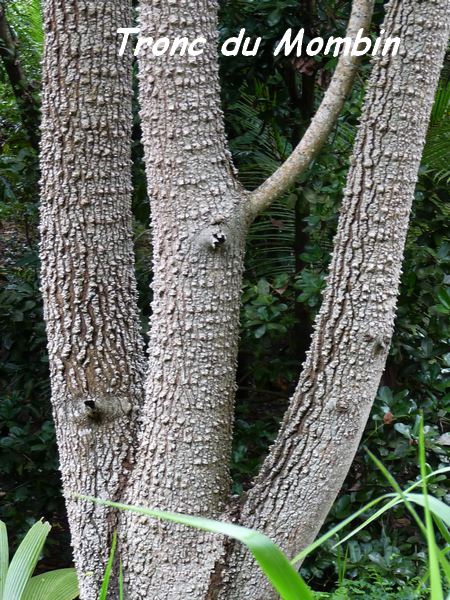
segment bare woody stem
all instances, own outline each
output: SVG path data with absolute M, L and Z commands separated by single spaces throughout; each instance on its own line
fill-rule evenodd
M 247 212 L 252 220 L 285 191 L 308 166 L 321 149 L 335 125 L 354 80 L 360 61 L 359 57 L 351 56 L 345 56 L 342 53 L 331 81 L 317 112 L 303 137 L 290 156 L 265 182 L 249 195 Z M 346 36 L 353 38 L 360 29 L 367 30 L 370 24 L 373 10 L 373 0 L 354 0 L 347 29 Z
M 115 29 L 118 23 L 127 24 L 131 19 L 131 2 L 124 0 L 97 2 L 89 0 L 46 0 L 44 8 L 45 44 L 43 62 L 42 125 L 40 162 L 42 175 L 40 211 L 40 230 L 41 284 L 47 333 L 53 412 L 58 443 L 60 463 L 81 600 L 97 600 L 117 518 L 115 512 L 74 500 L 72 492 L 113 499 L 121 499 L 132 467 L 137 414 L 141 406 L 145 363 L 141 340 L 134 266 L 131 201 L 131 131 L 132 119 L 131 52 L 121 59 L 117 52 Z

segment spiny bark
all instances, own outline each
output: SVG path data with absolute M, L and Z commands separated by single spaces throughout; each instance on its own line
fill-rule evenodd
M 143 135 L 151 209 L 154 246 L 154 271 L 150 358 L 137 462 L 128 499 L 131 503 L 215 517 L 220 514 L 229 498 L 229 463 L 231 446 L 241 278 L 243 263 L 245 233 L 261 195 L 248 200 L 248 195 L 235 180 L 224 136 L 217 68 L 217 4 L 184 1 L 162 5 L 156 0 L 140 3 L 140 35 L 144 37 L 207 37 L 205 52 L 197 57 L 155 57 L 148 51 L 140 55 L 140 92 Z M 223 544 L 207 535 L 162 523 L 143 525 L 143 519 L 125 515 L 121 529 L 127 539 L 123 549 L 127 573 L 127 593 L 130 597 L 175 598 L 203 598 L 214 591 L 216 568 L 224 551 Z M 336 118 L 356 68 L 356 60 L 340 60 L 331 96 L 324 102 L 319 129 L 323 131 L 324 120 Z M 367 25 L 371 12 L 372 0 L 356 0 L 352 14 L 350 34 Z
M 118 59 L 115 29 L 118 23 L 127 24 L 130 20 L 129 0 L 101 2 L 94 0 L 47 0 L 44 7 L 45 43 L 43 78 L 41 169 L 42 173 L 41 234 L 41 283 L 47 329 L 53 405 L 64 490 L 108 498 L 120 498 L 133 461 L 132 446 L 136 413 L 142 396 L 143 364 L 136 297 L 131 219 L 130 134 L 131 126 L 131 99 L 130 58 Z M 115 520 L 112 512 L 88 503 L 74 502 L 68 494 L 67 503 L 75 561 L 83 600 L 97 599 Z
M 165 4 L 156 0 L 140 2 L 140 36 L 167 37 L 185 36 L 190 40 L 205 36 L 207 43 L 204 53 L 197 57 L 155 57 L 147 50 L 140 55 L 140 103 L 154 246 L 152 319 L 149 347 L 149 363 L 137 462 L 128 499 L 132 503 L 200 515 L 219 516 L 228 498 L 230 485 L 229 467 L 231 448 L 241 281 L 246 223 L 242 213 L 243 193 L 235 178 L 225 140 L 218 82 L 216 4 L 186 1 Z M 132 515 L 125 515 L 121 531 L 126 538 L 124 553 L 128 582 L 127 595 L 131 598 L 202 598 L 206 592 L 210 570 L 214 563 L 213 543 L 210 537 L 185 528 L 161 523 L 146 523 Z
M 313 339 L 298 386 L 283 421 L 279 435 L 248 496 L 241 517 L 242 524 L 259 529 L 278 542 L 290 556 L 313 541 L 335 499 L 351 464 L 367 420 L 385 363 L 392 335 L 404 247 L 411 205 L 430 112 L 448 37 L 449 11 L 447 0 L 391 0 L 383 27 L 388 35 L 401 37 L 402 43 L 400 55 L 375 59 L 347 182 L 323 304 L 317 319 Z M 248 554 L 239 547 L 231 558 L 230 581 L 219 597 L 229 600 L 267 600 L 277 597 Z
M 39 123 L 40 115 L 38 102 L 35 96 L 36 91 L 33 86 L 28 80 L 22 67 L 18 50 L 17 41 L 13 36 L 6 15 L 6 8 L 4 0 L 0 0 L 0 55 L 19 108 L 23 125 L 27 133 L 29 141 L 34 149 L 38 151 L 39 145 Z
M 118 58 L 114 29 L 128 23 L 129 7 L 126 1 L 47 0 L 43 133 L 42 280 L 49 344 L 53 401 L 65 490 L 172 510 L 218 517 L 229 495 L 229 469 L 240 290 L 245 232 L 250 219 L 293 180 L 295 168 L 305 168 L 316 147 L 314 136 L 307 137 L 292 160 L 250 198 L 235 181 L 225 142 L 218 89 L 215 3 L 144 1 L 141 7 L 141 36 L 207 36 L 207 48 L 200 57 L 155 57 L 145 52 L 141 61 L 141 105 L 154 241 L 154 293 L 149 366 L 143 407 L 137 422 L 136 413 L 142 390 L 142 361 L 139 339 L 131 237 L 129 153 L 130 97 L 129 59 Z M 360 437 L 384 363 L 391 332 L 409 207 L 445 34 L 433 21 L 446 15 L 444 2 L 394 1 L 385 28 L 408 39 L 407 53 L 395 59 L 385 58 L 376 66 L 355 156 L 344 203 L 327 292 L 307 364 L 276 443 L 248 499 L 241 521 L 269 532 L 289 553 L 311 540 L 321 524 L 343 480 Z M 129 598 L 206 600 L 215 597 L 265 600 L 274 596 L 248 557 L 237 548 L 229 557 L 221 541 L 186 529 L 153 522 L 127 514 L 122 515 L 119 530 Z M 103 510 L 67 500 L 82 600 L 96 599 L 115 516 Z M 320 115 L 335 119 L 343 97 L 337 88 Z M 406 98 L 414 105 L 415 124 L 404 118 Z M 316 121 L 323 142 L 330 124 Z M 368 7 L 368 0 L 355 0 L 354 9 Z M 129 480 L 136 446 L 136 464 Z M 418 81 L 427 86 L 418 94 Z

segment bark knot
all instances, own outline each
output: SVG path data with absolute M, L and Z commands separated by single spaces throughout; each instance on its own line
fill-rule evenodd
M 222 224 L 216 223 L 207 227 L 200 232 L 198 241 L 201 248 L 205 248 L 211 250 L 216 251 L 225 245 L 227 241 L 227 234 L 226 229 Z
M 123 398 L 113 397 L 105 395 L 103 396 L 90 396 L 79 405 L 74 417 L 77 423 L 86 424 L 98 424 L 102 423 L 126 416 L 131 412 L 132 407 L 129 401 Z

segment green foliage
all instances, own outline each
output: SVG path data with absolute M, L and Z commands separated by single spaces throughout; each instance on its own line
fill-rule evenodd
M 35 523 L 26 534 L 15 553 L 10 564 L 6 526 L 0 520 L 0 600 L 73 600 L 79 596 L 76 569 L 62 569 L 32 577 L 51 527 L 48 523 L 41 520 Z
M 448 158 L 448 150 L 450 142 L 450 116 L 449 112 L 450 104 L 450 81 L 442 81 L 437 92 L 428 133 L 426 146 L 424 152 L 423 161 L 428 174 L 431 175 L 436 183 L 450 183 L 450 170 Z
M 285 281 L 284 275 L 275 280 L 272 287 L 266 279 L 260 279 L 256 286 L 248 286 L 244 288 L 243 297 L 243 305 L 244 309 L 243 319 L 246 325 L 245 332 L 246 334 L 258 339 L 272 332 L 287 333 L 289 326 L 289 321 L 292 321 L 292 317 L 282 318 L 283 313 L 287 312 L 288 306 L 282 302 L 277 294 L 272 293 L 272 289 L 276 291 Z
M 49 403 L 49 386 L 45 336 L 40 295 L 38 287 L 36 258 L 32 253 L 0 273 L 0 465 L 0 483 L 2 492 L 1 515 L 12 528 L 16 537 L 20 536 L 38 511 L 48 518 L 64 514 L 60 486 L 54 430 Z
M 351 580 L 344 580 L 337 590 L 331 594 L 327 593 L 317 593 L 315 597 L 319 600 L 352 600 L 360 598 L 368 598 L 371 600 L 422 600 L 429 598 L 429 591 L 421 586 L 421 579 L 411 579 L 408 585 L 399 588 L 392 582 L 384 578 L 375 570 L 369 570 L 367 579 Z
M 37 200 L 38 160 L 35 152 L 31 146 L 22 124 L 20 110 L 3 66 L 0 60 L 0 97 L 2 98 L 0 122 L 0 221 L 8 216 L 17 217 L 19 212 L 23 218 L 27 218 L 27 212 L 33 209 L 28 204 L 35 204 Z M 6 15 L 17 45 L 22 69 L 33 88 L 37 103 L 39 102 L 40 68 L 43 38 L 40 0 L 6 0 Z
M 22 126 L 20 111 L 3 67 L 0 61 L 0 94 L 2 107 L 0 121 L 0 482 L 1 495 L 0 515 L 8 524 L 13 534 L 12 542 L 15 546 L 38 512 L 53 521 L 64 522 L 65 512 L 61 491 L 55 437 L 49 400 L 50 395 L 45 333 L 38 279 L 37 243 L 38 159 Z M 42 32 L 41 5 L 39 0 L 6 0 L 6 16 L 17 41 L 22 69 L 38 94 L 41 74 Z M 60 562 L 71 562 L 67 534 L 63 543 L 67 548 L 57 547 Z M 55 547 L 55 538 L 46 545 L 46 551 Z

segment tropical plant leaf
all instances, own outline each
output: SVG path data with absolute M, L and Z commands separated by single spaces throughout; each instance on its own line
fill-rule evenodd
M 43 31 L 41 3 L 39 0 L 17 0 L 7 4 L 8 14 L 11 26 L 15 29 L 26 28 L 27 40 L 32 42 L 36 46 L 36 50 L 40 52 L 42 48 L 44 35 Z M 19 38 L 24 39 L 23 34 Z
M 21 600 L 24 591 L 36 566 L 51 527 L 49 523 L 41 520 L 34 524 L 25 536 L 15 553 L 12 559 L 8 571 L 4 591 L 4 598 L 8 600 Z
M 76 570 L 72 568 L 68 568 L 53 571 L 31 578 L 27 585 L 20 600 L 73 600 L 78 597 L 79 593 Z
M 275 589 L 279 593 L 283 600 L 313 600 L 314 597 L 310 589 L 298 573 L 292 566 L 279 547 L 266 536 L 256 531 L 240 526 L 204 518 L 156 510 L 113 502 L 82 495 L 74 494 L 77 498 L 91 501 L 96 503 L 153 517 L 196 528 L 208 532 L 225 535 L 241 542 L 248 548 L 263 571 Z
M 422 163 L 433 178 L 436 183 L 450 182 L 450 164 L 448 158 L 448 150 L 450 142 L 450 121 L 449 117 L 450 97 L 450 82 L 442 82 L 437 90 L 433 107 L 430 124 L 423 153 Z
M 9 560 L 9 552 L 7 532 L 6 525 L 0 520 L 0 600 L 3 600 L 4 596 L 4 589 L 8 570 Z
M 449 506 L 437 498 L 428 494 L 428 503 L 430 511 L 438 517 L 450 528 L 450 506 Z M 405 496 L 412 502 L 423 507 L 425 507 L 426 500 L 423 494 L 419 494 L 405 493 Z

